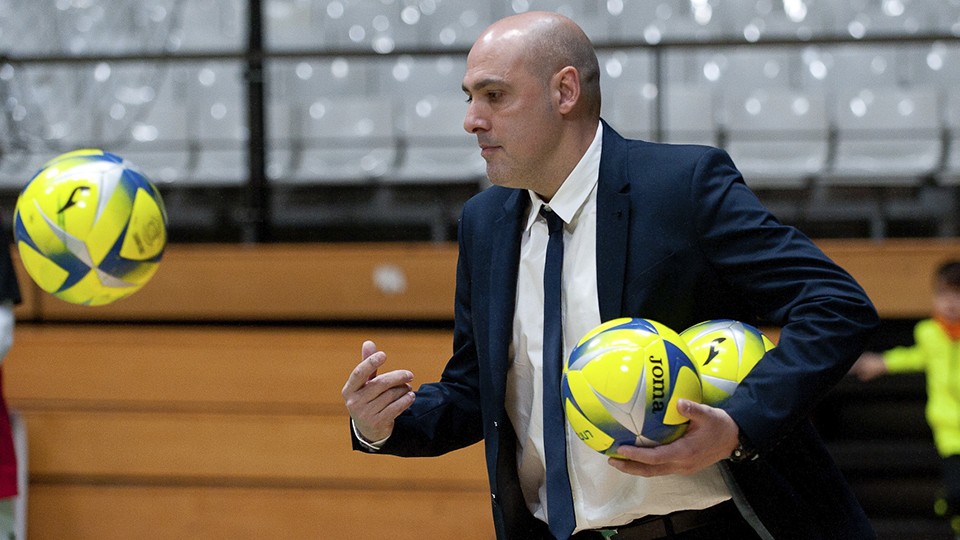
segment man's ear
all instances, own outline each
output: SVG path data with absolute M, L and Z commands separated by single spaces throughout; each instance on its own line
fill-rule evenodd
M 573 110 L 580 98 L 580 75 L 576 68 L 571 66 L 567 66 L 554 75 L 555 85 L 555 89 L 559 98 L 558 103 L 559 113 L 566 114 Z

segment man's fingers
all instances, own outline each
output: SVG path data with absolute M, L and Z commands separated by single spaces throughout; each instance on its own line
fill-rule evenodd
M 376 399 L 376 397 L 396 387 L 402 387 L 406 390 L 410 390 L 410 384 L 414 377 L 413 373 L 407 370 L 395 370 L 380 374 L 365 383 L 359 392 L 369 394 L 369 401 Z
M 361 350 L 361 361 L 364 361 L 374 356 L 378 351 L 375 343 L 367 339 L 362 345 Z M 366 377 L 367 380 L 374 378 L 377 373 L 377 369 L 385 360 L 385 353 L 380 353 L 380 357 L 373 361 L 376 365 L 371 372 Z
M 704 404 L 685 399 L 680 399 L 677 404 L 678 412 L 685 417 L 692 421 L 698 421 L 706 417 L 711 414 L 712 407 Z
M 365 359 L 377 352 L 377 347 L 373 341 L 368 340 L 363 342 L 361 349 L 361 360 Z
M 609 458 L 608 463 L 615 468 L 626 473 L 649 477 L 667 474 L 690 474 L 702 467 L 689 461 L 692 457 L 686 442 L 681 439 L 670 444 L 656 447 L 637 447 L 626 445 L 617 448 L 617 452 L 622 458 Z
M 394 419 L 413 404 L 415 400 L 415 393 L 411 390 L 400 395 L 381 410 L 380 414 L 386 418 Z
M 395 371 L 380 375 L 368 382 L 364 388 L 351 394 L 347 399 L 347 407 L 358 431 L 369 440 L 376 441 L 388 436 L 392 432 L 395 419 L 414 403 L 415 395 L 408 381 L 413 378 L 411 372 Z
M 687 475 L 695 473 L 728 456 L 736 444 L 739 429 L 731 417 L 723 410 L 687 400 L 679 400 L 678 411 L 690 420 L 689 424 L 683 436 L 672 442 L 654 447 L 640 447 L 624 445 L 617 448 L 617 453 L 624 459 L 610 459 L 610 465 L 623 472 L 644 476 L 657 476 L 667 474 L 678 474 Z
M 624 445 L 617 447 L 616 453 L 627 461 L 641 463 L 653 467 L 661 466 L 670 463 L 674 458 L 673 454 L 664 446 L 650 447 L 641 447 L 629 445 Z M 620 459 L 612 458 L 618 461 L 624 461 Z
M 413 373 L 407 370 L 395 370 L 377 374 L 386 361 L 386 354 L 378 349 L 372 341 L 365 341 L 361 347 L 361 361 L 352 371 L 342 389 L 342 394 L 349 413 L 358 432 L 368 439 L 375 441 L 391 435 L 395 418 L 414 403 L 415 397 L 412 387 Z
M 413 373 L 407 370 L 395 370 L 380 374 L 363 382 L 363 371 L 355 370 L 344 389 L 343 396 L 351 410 L 372 403 L 382 395 L 398 388 L 400 393 L 412 390 L 410 384 L 414 377 Z M 359 382 L 359 386 L 352 385 L 351 381 Z
M 388 408 L 390 404 L 397 400 L 402 398 L 404 395 L 413 391 L 412 386 L 408 383 L 401 383 L 388 386 L 378 392 L 371 389 L 368 403 L 371 414 L 379 414 Z
M 342 392 L 345 397 L 349 393 L 360 390 L 369 381 L 376 377 L 378 368 L 383 365 L 386 360 L 386 355 L 381 351 L 376 351 L 375 347 L 372 342 L 364 342 L 363 353 L 368 351 L 367 346 L 369 343 L 374 352 L 366 356 L 354 369 L 349 376 L 345 384 Z
M 659 466 L 618 458 L 612 457 L 607 460 L 612 467 L 622 472 L 633 475 L 647 477 L 651 477 L 658 476 Z

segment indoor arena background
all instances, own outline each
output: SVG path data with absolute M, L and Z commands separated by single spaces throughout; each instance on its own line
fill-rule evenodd
M 885 320 L 873 348 L 909 343 L 913 324 L 929 312 L 930 276 L 941 260 L 960 256 L 958 209 L 960 178 L 960 0 L 281 0 L 0 0 L 0 215 L 8 228 L 18 192 L 45 160 L 67 150 L 93 146 L 122 155 L 143 170 L 160 188 L 169 216 L 170 245 L 155 279 L 133 297 L 99 309 L 66 304 L 38 290 L 24 273 L 15 343 L 4 365 L 3 383 L 14 415 L 25 499 L 17 517 L 32 538 L 137 538 L 494 538 L 482 451 L 479 445 L 435 460 L 404 460 L 351 453 L 347 417 L 339 391 L 368 337 L 424 382 L 436 378 L 450 352 L 457 218 L 464 200 L 487 186 L 476 140 L 461 128 L 466 106 L 461 86 L 467 49 L 485 26 L 504 15 L 538 9 L 561 11 L 581 24 L 599 49 L 604 118 L 627 137 L 715 145 L 728 150 L 749 184 L 781 220 L 801 228 L 866 287 Z M 882 538 L 951 538 L 933 512 L 940 467 L 923 414 L 924 378 L 898 375 L 869 385 L 846 380 L 822 403 L 815 420 Z

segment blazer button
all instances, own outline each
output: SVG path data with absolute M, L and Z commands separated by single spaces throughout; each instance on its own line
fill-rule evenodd
M 498 421 L 494 421 L 493 424 L 495 428 L 495 429 L 499 429 L 499 423 Z

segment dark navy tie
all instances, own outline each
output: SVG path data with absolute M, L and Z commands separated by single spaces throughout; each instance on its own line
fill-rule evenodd
M 563 220 L 547 207 L 543 207 L 540 213 L 547 220 L 549 235 L 544 272 L 543 414 L 546 474 L 548 524 L 550 532 L 558 539 L 567 540 L 575 528 L 575 517 L 566 459 L 566 444 L 564 411 L 560 391 L 560 385 L 563 360 L 563 350 L 561 304 L 561 276 L 563 256 Z

